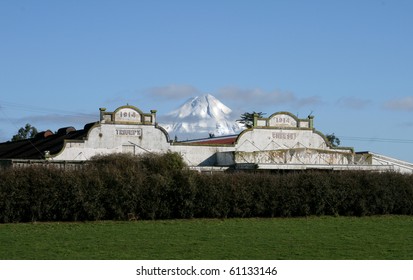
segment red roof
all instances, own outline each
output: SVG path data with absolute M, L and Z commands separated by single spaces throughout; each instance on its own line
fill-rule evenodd
M 230 145 L 235 144 L 236 138 L 237 140 L 238 135 L 230 135 L 232 136 L 213 137 L 211 138 L 199 139 L 187 141 L 183 142 L 186 143 L 196 144 L 203 145 L 223 145 L 225 144 Z

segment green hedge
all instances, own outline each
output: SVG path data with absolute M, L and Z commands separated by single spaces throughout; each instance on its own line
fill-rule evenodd
M 413 176 L 390 172 L 378 173 L 359 171 L 332 172 L 326 171 L 315 171 L 280 173 L 224 173 L 204 174 L 187 170 L 180 156 L 174 152 L 161 155 L 150 154 L 138 157 L 117 154 L 95 158 L 84 166 L 80 171 L 64 171 L 56 169 L 36 167 L 8 169 L 0 171 L 0 222 L 65 221 L 110 220 L 127 220 L 131 214 L 142 219 L 220 218 L 239 217 L 290 217 L 316 215 L 336 215 L 355 216 L 393 214 L 413 215 Z

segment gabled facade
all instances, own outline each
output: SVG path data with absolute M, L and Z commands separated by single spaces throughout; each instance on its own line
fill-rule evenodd
M 100 121 L 96 123 L 88 132 L 87 137 L 83 140 L 78 141 L 66 140 L 62 149 L 58 154 L 50 155 L 49 160 L 87 160 L 96 155 L 101 155 L 115 153 L 131 153 L 136 155 L 141 153 L 152 152 L 163 152 L 168 150 L 170 145 L 168 133 L 162 127 L 158 126 L 156 122 L 156 111 L 153 110 L 149 113 L 145 113 L 133 106 L 128 105 L 117 108 L 114 112 L 107 112 L 105 108 L 100 108 Z
M 353 148 L 345 147 L 333 147 L 323 134 L 315 129 L 313 125 L 313 117 L 310 116 L 306 119 L 300 119 L 288 112 L 277 112 L 266 118 L 254 118 L 254 123 L 252 129 L 244 130 L 238 137 L 234 153 L 234 161 L 238 164 L 256 164 L 262 167 L 266 165 L 292 165 L 296 164 L 307 165 L 345 165 L 354 164 L 355 160 L 355 156 Z
M 169 151 L 181 154 L 185 162 L 193 169 L 204 170 L 235 168 L 236 169 L 263 169 L 294 170 L 317 169 L 344 170 L 359 169 L 377 171 L 392 170 L 407 173 L 413 173 L 413 164 L 367 152 L 355 153 L 353 148 L 347 147 L 333 147 L 323 134 L 314 128 L 314 119 L 311 115 L 303 120 L 288 112 L 277 112 L 266 118 L 259 118 L 255 116 L 252 128 L 244 130 L 238 135 L 210 138 L 181 142 L 174 142 L 170 140 L 167 132 L 156 123 L 156 111 L 152 110 L 148 113 L 144 113 L 136 107 L 127 105 L 117 108 L 114 112 L 109 112 L 104 108 L 100 108 L 100 118 L 98 122 L 86 125 L 83 130 L 76 131 L 72 128 L 61 129 L 57 134 L 44 133 L 34 139 L 10 142 L 0 144 L 0 158 L 9 160 L 42 159 L 45 163 L 78 162 L 86 161 L 97 155 L 117 153 L 128 153 L 136 155 L 144 153 L 164 153 Z

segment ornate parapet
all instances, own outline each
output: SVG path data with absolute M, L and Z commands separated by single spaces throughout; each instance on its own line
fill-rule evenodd
M 254 123 L 254 127 L 277 128 L 292 128 L 313 129 L 313 116 L 310 116 L 306 119 L 300 119 L 296 116 L 288 112 L 277 112 L 266 118 L 256 118 L 256 121 Z
M 105 108 L 100 108 L 100 123 L 111 124 L 130 124 L 151 125 L 156 125 L 156 110 L 153 110 L 149 113 L 144 113 L 136 107 L 128 105 L 126 105 L 116 109 L 114 112 L 107 112 Z

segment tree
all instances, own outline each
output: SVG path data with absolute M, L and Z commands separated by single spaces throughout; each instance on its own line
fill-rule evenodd
M 326 137 L 327 139 L 333 147 L 338 147 L 340 144 L 340 139 L 334 135 L 334 133 L 330 134 L 327 134 Z
M 242 114 L 241 113 L 240 119 L 237 120 L 238 122 L 243 124 L 248 128 L 252 128 L 254 123 L 254 116 L 256 113 L 258 118 L 262 118 L 266 113 L 258 112 L 253 111 L 252 113 L 246 112 Z
M 36 128 L 28 123 L 24 126 L 26 127 L 21 127 L 18 131 L 18 133 L 13 136 L 11 140 L 12 141 L 14 141 L 26 139 L 33 138 L 38 132 Z

